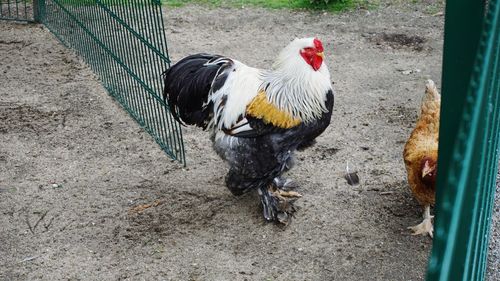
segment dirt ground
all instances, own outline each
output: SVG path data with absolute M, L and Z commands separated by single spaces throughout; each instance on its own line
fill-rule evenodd
M 382 6 L 374 11 L 357 11 L 339 15 L 255 9 L 214 9 L 192 6 L 166 11 L 165 16 L 170 55 L 174 61 L 193 52 L 214 52 L 231 56 L 251 65 L 264 68 L 269 67 L 280 49 L 295 37 L 318 36 L 325 44 L 328 63 L 336 92 L 336 101 L 331 126 L 319 139 L 316 146 L 298 155 L 298 164 L 289 175 L 300 183 L 304 197 L 297 202 L 300 209 L 292 223 L 285 228 L 263 222 L 257 196 L 252 194 L 235 199 L 224 186 L 225 166 L 211 149 L 207 133 L 189 127 L 184 132 L 188 161 L 187 169 L 170 160 L 151 139 L 106 93 L 87 66 L 61 44 L 42 26 L 0 22 L 0 269 L 0 280 L 423 280 L 432 239 L 412 236 L 405 227 L 419 223 L 421 209 L 409 193 L 402 158 L 402 148 L 416 118 L 426 79 L 433 79 L 440 85 L 443 30 L 443 17 L 430 10 L 429 4 Z M 349 186 L 342 176 L 348 161 L 360 173 L 360 186 Z M 153 204 L 139 212 L 130 211 L 141 204 Z M 498 255 L 491 264 L 498 263 Z

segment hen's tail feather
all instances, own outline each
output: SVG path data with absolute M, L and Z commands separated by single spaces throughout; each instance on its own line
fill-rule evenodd
M 205 128 L 208 124 L 211 116 L 211 108 L 213 105 L 208 101 L 212 83 L 219 70 L 229 60 L 219 55 L 199 54 L 195 54 L 184 58 L 163 73 L 164 85 L 163 97 L 167 103 L 173 116 L 178 122 L 186 124 L 195 125 Z
M 441 98 L 441 96 L 437 89 L 436 85 L 435 85 L 434 81 L 429 79 L 426 84 L 426 89 L 424 101 L 440 100 Z
M 426 87 L 425 95 L 423 96 L 421 108 L 420 116 L 424 115 L 433 114 L 439 114 L 440 108 L 441 95 L 440 94 L 435 84 L 432 80 L 427 80 Z

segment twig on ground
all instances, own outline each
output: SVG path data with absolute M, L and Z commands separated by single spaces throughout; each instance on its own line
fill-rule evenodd
M 159 200 L 156 200 L 152 203 L 140 205 L 134 207 L 129 210 L 129 213 L 139 213 L 149 208 L 158 206 L 159 205 L 163 203 Z
M 380 195 L 390 195 L 395 193 L 392 191 L 387 191 L 385 192 L 380 192 Z

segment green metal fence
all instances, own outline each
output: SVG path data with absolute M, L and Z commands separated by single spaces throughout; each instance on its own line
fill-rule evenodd
M 489 0 L 489 7 L 477 0 L 449 0 L 446 9 L 444 55 L 443 62 L 442 109 L 440 134 L 438 187 L 436 208 L 435 237 L 426 280 L 483 280 L 485 273 L 492 208 L 494 198 L 496 173 L 498 168 L 500 112 L 500 0 Z
M 37 19 L 48 27 L 64 44 L 73 49 L 90 65 L 108 91 L 126 110 L 156 141 L 167 154 L 173 158 L 185 163 L 185 155 L 181 129 L 178 123 L 173 119 L 161 97 L 163 81 L 161 77 L 162 72 L 168 68 L 170 63 L 168 55 L 160 1 L 151 0 L 38 0 L 38 14 Z
M 33 8 L 33 2 L 25 0 L 0 0 L 0 19 L 3 20 L 29 21 L 31 21 L 34 19 Z

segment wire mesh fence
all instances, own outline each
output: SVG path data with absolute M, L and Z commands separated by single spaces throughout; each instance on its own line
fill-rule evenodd
M 33 2 L 26 0 L 0 0 L 0 20 L 6 20 L 27 21 L 31 21 L 34 19 L 33 10 Z
M 491 219 L 499 152 L 500 124 L 500 0 L 489 0 L 489 8 L 477 1 L 447 1 L 443 74 L 443 110 L 440 132 L 439 162 L 440 170 L 438 181 L 436 219 L 436 229 L 432 253 L 429 263 L 427 280 L 484 280 Z M 470 20 L 465 23 L 460 15 L 467 15 Z
M 105 88 L 156 141 L 167 154 L 173 158 L 185 163 L 185 155 L 181 129 L 178 123 L 171 116 L 161 96 L 163 82 L 161 78 L 161 73 L 169 67 L 169 60 L 160 3 L 154 0 L 44 0 L 40 1 L 40 20 L 67 46 L 74 49 L 93 69 L 98 75 Z

